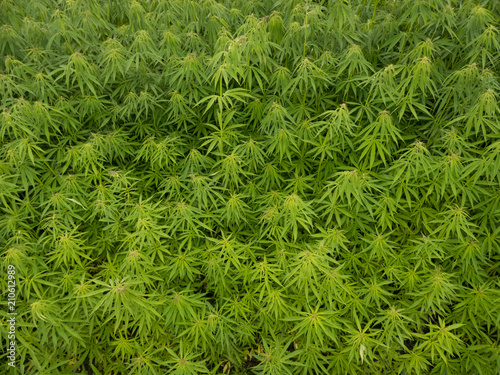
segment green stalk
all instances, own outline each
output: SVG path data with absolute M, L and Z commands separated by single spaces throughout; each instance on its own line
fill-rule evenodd
M 306 51 L 307 35 L 307 22 L 308 14 L 306 9 L 305 24 L 304 22 L 305 32 L 304 42 L 303 53 L 303 58 L 305 58 Z
M 373 13 L 371 18 L 371 22 L 373 23 L 375 16 L 378 3 L 378 0 L 374 0 L 374 8 Z
M 219 150 L 221 154 L 223 154 L 223 125 L 222 112 L 222 108 L 221 106 L 219 113 L 220 134 L 220 139 Z M 220 80 L 220 96 L 222 102 L 223 91 L 222 86 L 222 75 L 221 73 Z M 222 159 L 222 155 L 221 156 Z

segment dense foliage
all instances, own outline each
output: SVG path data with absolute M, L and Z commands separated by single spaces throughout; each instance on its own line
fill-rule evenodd
M 500 58 L 500 2 L 448 0 L 327 0 L 323 1 L 191 0 L 0 0 L 0 243 L 3 276 L 9 264 L 17 266 L 17 372 L 27 374 L 272 374 L 498 374 L 500 367 L 500 145 L 499 88 Z M 6 308 L 2 308 L 1 345 L 7 346 Z M 6 303 L 6 279 L 2 278 L 3 307 Z

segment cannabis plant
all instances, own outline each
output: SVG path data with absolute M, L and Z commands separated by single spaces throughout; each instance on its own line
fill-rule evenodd
M 500 372 L 500 2 L 483 0 L 292 0 L 288 1 L 222 0 L 0 0 L 0 242 L 2 297 L 0 334 L 4 350 L 1 374 L 232 374 L 279 375 L 362 374 L 435 375 L 461 374 L 494 375 Z

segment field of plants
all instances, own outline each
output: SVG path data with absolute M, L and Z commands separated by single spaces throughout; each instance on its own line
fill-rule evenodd
M 178 375 L 340 375 L 349 374 L 426 375 L 498 375 L 500 371 L 500 28 L 500 1 L 457 0 L 0 0 L 0 194 L 1 374 Z M 13 317 L 15 311 L 15 361 L 7 359 Z

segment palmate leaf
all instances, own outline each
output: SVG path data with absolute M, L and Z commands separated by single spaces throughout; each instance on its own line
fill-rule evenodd
M 393 340 L 403 347 L 406 347 L 405 340 L 408 340 L 412 338 L 412 333 L 410 327 L 411 327 L 412 319 L 405 315 L 405 309 L 398 309 L 394 306 L 391 306 L 376 321 L 381 322 L 383 327 L 382 332 L 381 339 L 386 338 L 384 344 L 389 348 Z
M 305 346 L 307 347 L 314 343 L 324 346 L 324 341 L 329 339 L 335 343 L 338 344 L 337 330 L 340 330 L 341 326 L 341 322 L 332 312 L 328 312 L 319 311 L 319 306 L 304 314 L 303 312 L 300 316 L 293 316 L 282 320 L 296 322 L 293 330 L 295 333 L 294 339 L 301 339 L 305 341 Z
M 376 338 L 377 331 L 370 328 L 374 320 L 370 320 L 363 328 L 357 316 L 355 319 L 356 327 L 348 325 L 347 331 L 349 332 L 349 337 L 348 342 L 350 345 L 349 360 L 356 360 L 362 363 L 366 361 L 370 362 L 373 355 L 372 351 L 374 346 L 384 347 L 385 345 Z
M 82 259 L 92 260 L 92 258 L 85 252 L 91 248 L 84 246 L 78 235 L 73 232 L 63 234 L 55 241 L 53 245 L 55 249 L 47 254 L 51 256 L 47 260 L 51 262 L 55 260 L 56 267 L 63 263 L 67 265 L 71 263 L 75 263 L 83 266 Z
M 384 141 L 375 137 L 371 136 L 371 137 L 367 139 L 365 138 L 357 150 L 362 150 L 360 157 L 363 160 L 369 158 L 369 168 L 373 168 L 375 161 L 381 159 L 384 164 L 387 164 L 386 156 L 388 156 L 392 153 L 384 146 Z
M 318 298 L 320 298 L 319 291 L 319 279 L 330 271 L 329 264 L 334 261 L 322 251 L 324 249 L 312 249 L 309 247 L 297 254 L 294 260 L 290 265 L 290 269 L 285 280 L 288 281 L 287 287 L 294 286 L 300 291 L 304 293 L 307 301 L 309 298 L 309 292 L 311 292 Z
M 431 361 L 438 354 L 445 363 L 448 361 L 448 356 L 459 350 L 462 344 L 460 338 L 450 331 L 460 328 L 463 324 L 455 324 L 447 326 L 443 320 L 439 319 L 439 325 L 430 324 L 430 332 L 425 335 L 425 341 L 420 345 L 420 349 L 430 347 Z
M 347 203 L 348 207 L 352 208 L 355 203 L 355 211 L 359 211 L 359 207 L 363 206 L 371 211 L 372 204 L 369 203 L 373 200 L 367 192 L 370 192 L 372 189 L 380 191 L 376 186 L 374 179 L 370 177 L 367 173 L 361 173 L 356 169 L 336 173 L 337 178 L 333 181 L 328 183 L 325 194 L 321 197 L 320 201 L 322 201 L 329 197 L 331 202 L 335 204 L 340 202 Z
M 270 343 L 263 339 L 263 350 L 256 355 L 261 360 L 260 364 L 254 367 L 254 371 L 258 374 L 268 374 L 272 375 L 285 374 L 293 375 L 292 369 L 298 366 L 302 366 L 302 364 L 292 359 L 298 355 L 297 351 L 290 353 L 286 350 L 290 343 L 283 343 L 276 339 L 275 339 Z
M 211 134 L 203 138 L 205 142 L 201 144 L 201 147 L 204 147 L 208 145 L 207 150 L 207 154 L 211 153 L 213 150 L 217 150 L 222 151 L 225 145 L 230 146 L 234 146 L 235 142 L 237 139 L 239 133 L 237 129 L 244 126 L 244 124 L 230 124 L 232 115 L 230 115 L 223 120 L 222 126 L 218 126 L 211 124 L 204 124 L 214 130 Z
M 78 297 L 82 298 L 89 297 L 96 295 L 104 295 L 94 308 L 90 315 L 96 314 L 100 310 L 103 318 L 108 311 L 113 311 L 108 317 L 106 321 L 115 320 L 114 331 L 116 331 L 123 321 L 126 327 L 132 318 L 136 317 L 140 310 L 146 311 L 150 314 L 160 316 L 160 314 L 144 299 L 145 295 L 133 289 L 133 286 L 141 282 L 128 280 L 126 278 L 122 280 L 116 279 L 107 282 L 103 282 L 99 280 L 94 280 L 95 283 L 103 287 Z
M 241 102 L 245 102 L 246 99 L 253 99 L 252 95 L 243 89 L 236 89 L 230 89 L 225 91 L 219 95 L 214 95 L 206 97 L 197 103 L 198 105 L 208 101 L 206 107 L 205 112 L 209 110 L 216 102 L 218 107 L 221 112 L 225 109 L 229 109 L 233 107 L 236 103 Z
M 182 375 L 193 375 L 203 373 L 209 373 L 209 371 L 204 364 L 203 361 L 198 361 L 194 360 L 199 356 L 194 354 L 183 353 L 183 347 L 181 342 L 180 349 L 181 353 L 177 354 L 169 348 L 166 349 L 172 358 L 165 362 L 170 366 L 169 374 Z

